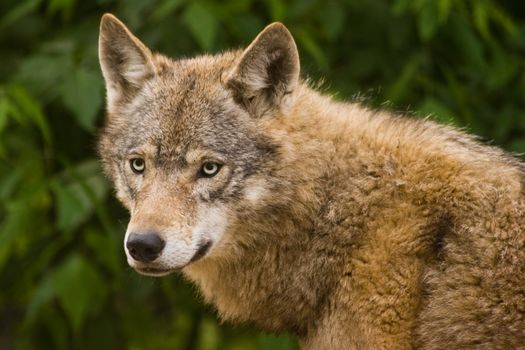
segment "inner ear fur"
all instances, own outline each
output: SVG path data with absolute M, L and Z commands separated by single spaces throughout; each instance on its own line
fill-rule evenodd
M 148 78 L 155 74 L 155 68 L 152 59 L 152 53 L 139 39 L 135 37 L 123 23 L 114 16 L 110 14 L 105 14 L 101 19 L 99 39 L 99 58 L 102 71 L 105 80 L 108 100 L 108 104 L 109 110 L 120 99 L 130 95 L 137 91 Z
M 244 106 L 251 114 L 259 116 L 272 109 L 279 108 L 284 96 L 292 92 L 298 83 L 300 68 L 299 57 L 295 41 L 286 27 L 280 23 L 274 23 L 267 26 L 254 40 L 242 54 L 240 59 L 227 80 L 227 86 L 232 92 L 236 102 Z

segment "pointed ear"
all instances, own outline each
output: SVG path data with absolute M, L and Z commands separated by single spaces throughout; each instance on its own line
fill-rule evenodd
M 274 23 L 267 26 L 254 40 L 243 53 L 238 63 L 228 77 L 226 83 L 233 93 L 235 100 L 246 108 L 252 115 L 260 116 L 271 110 L 280 108 L 284 96 L 293 91 L 298 83 L 300 67 L 298 51 L 292 35 L 282 23 Z
M 138 91 L 144 82 L 155 73 L 155 68 L 152 61 L 152 55 L 149 49 L 127 29 L 125 25 L 114 16 L 110 14 L 104 14 L 101 20 L 99 38 L 99 59 L 103 75 L 105 80 L 107 93 L 108 107 L 111 110 L 116 103 L 123 98 L 128 98 Z

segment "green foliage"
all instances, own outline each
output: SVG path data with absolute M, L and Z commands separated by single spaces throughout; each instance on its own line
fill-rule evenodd
M 103 12 L 112 12 L 124 20 L 150 47 L 176 57 L 246 45 L 266 23 L 276 20 L 284 21 L 296 37 L 302 56 L 303 73 L 330 83 L 324 89 L 340 98 L 353 98 L 374 106 L 413 110 L 418 117 L 433 114 L 436 119 L 465 128 L 510 150 L 525 153 L 525 7 L 522 1 L 470 0 L 264 0 L 156 0 L 148 1 L 2 0 L 0 8 L 0 348 L 17 349 L 294 349 L 297 345 L 291 337 L 266 335 L 251 329 L 219 324 L 213 311 L 201 304 L 193 288 L 177 276 L 161 279 L 142 278 L 127 267 L 122 245 L 127 216 L 112 196 L 95 158 L 96 131 L 103 119 L 103 85 L 97 59 L 98 20 Z

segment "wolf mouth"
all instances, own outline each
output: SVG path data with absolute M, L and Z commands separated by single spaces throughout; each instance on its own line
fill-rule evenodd
M 211 247 L 212 243 L 211 241 L 208 241 L 203 244 L 201 244 L 194 256 L 191 258 L 190 263 L 192 263 L 204 257 Z
M 136 271 L 144 275 L 159 277 L 165 276 L 175 271 L 179 271 L 186 266 L 200 259 L 206 255 L 212 245 L 212 241 L 206 241 L 205 243 L 201 243 L 198 249 L 194 255 L 191 259 L 186 265 L 176 268 L 170 269 L 166 269 L 151 267 L 135 267 Z
M 167 275 L 176 270 L 170 269 L 163 269 L 148 267 L 143 267 L 139 268 L 135 268 L 138 272 L 145 275 L 158 277 Z

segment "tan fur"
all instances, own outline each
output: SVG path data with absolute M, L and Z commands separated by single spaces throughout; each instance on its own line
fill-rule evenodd
M 138 196 L 132 200 L 122 188 L 117 193 L 131 211 L 133 224 L 167 232 L 183 222 L 191 227 L 202 203 L 194 194 L 221 188 L 224 180 L 204 182 L 191 177 L 200 158 L 224 145 L 219 138 L 230 137 L 232 157 L 224 156 L 224 176 L 235 176 L 239 162 L 256 162 L 255 155 L 245 155 L 244 145 L 260 142 L 277 147 L 249 176 L 234 181 L 238 192 L 219 203 L 205 202 L 223 212 L 227 224 L 225 233 L 205 257 L 184 267 L 182 272 L 198 285 L 207 302 L 214 304 L 223 320 L 252 323 L 265 330 L 275 332 L 290 331 L 298 336 L 303 349 L 512 349 L 525 348 L 525 207 L 523 163 L 495 148 L 486 146 L 460 131 L 425 120 L 415 120 L 365 108 L 357 104 L 337 102 L 315 91 L 296 78 L 299 71 L 295 45 L 285 27 L 276 23 L 264 31 L 247 50 L 175 62 L 154 54 L 147 62 L 155 62 L 156 76 L 146 82 L 141 92 L 123 89 L 120 101 L 110 101 L 108 123 L 101 138 L 100 151 L 106 170 L 120 189 L 131 175 L 120 172 L 115 149 L 123 149 L 124 140 L 138 134 L 129 132 L 129 123 L 152 135 L 162 134 L 161 144 L 168 147 L 166 159 L 175 160 L 186 140 L 189 145 L 197 139 L 212 146 L 187 150 L 190 165 L 179 168 L 166 165 L 155 167 L 155 177 L 143 178 L 149 185 L 137 185 Z M 215 134 L 200 128 L 218 121 L 235 125 Z M 188 78 L 195 84 L 193 90 L 181 95 Z M 252 137 L 242 142 L 227 133 L 234 132 Z M 136 116 L 130 122 L 125 120 L 139 111 L 147 116 L 147 122 Z M 153 135 L 140 144 L 145 150 L 153 144 Z M 270 67 L 275 57 L 277 76 L 270 77 Z M 211 107 L 220 102 L 221 112 L 209 112 Z M 112 38 L 103 24 L 101 38 Z M 108 70 L 112 63 L 101 57 L 101 64 Z M 170 239 L 182 239 L 183 234 L 170 233 Z M 141 151 L 149 157 L 156 156 L 153 151 Z M 117 19 L 105 17 L 114 27 Z M 133 210 L 148 214 L 141 218 Z M 271 77 L 277 86 L 267 85 Z

